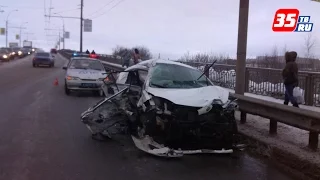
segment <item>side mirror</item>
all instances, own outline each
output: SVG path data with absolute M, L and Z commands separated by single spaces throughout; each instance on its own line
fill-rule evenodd
M 67 67 L 65 66 L 63 66 L 62 69 L 67 70 Z

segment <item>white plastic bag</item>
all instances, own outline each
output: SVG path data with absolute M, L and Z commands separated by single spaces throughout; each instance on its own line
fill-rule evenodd
M 302 92 L 302 89 L 298 88 L 300 87 L 295 87 L 293 91 L 293 95 L 295 98 L 298 104 L 304 104 L 305 103 L 304 96 Z

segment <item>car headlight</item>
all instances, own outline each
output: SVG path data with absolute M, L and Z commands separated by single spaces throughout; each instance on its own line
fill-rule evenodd
M 12 55 L 15 55 L 15 52 L 12 52 Z
M 65 79 L 70 80 L 80 80 L 80 78 L 71 76 L 67 76 L 67 78 Z
M 18 51 L 18 54 L 21 55 L 23 53 L 20 51 Z
M 32 51 L 35 51 L 35 49 L 32 49 Z
M 104 77 L 106 78 L 100 78 L 96 81 L 107 81 L 105 82 L 111 81 L 109 77 Z
M 3 58 L 8 58 L 8 56 L 7 55 L 3 55 Z
M 29 51 L 28 54 L 31 54 Z

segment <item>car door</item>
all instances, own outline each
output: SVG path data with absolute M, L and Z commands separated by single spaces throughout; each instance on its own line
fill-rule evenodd
M 141 92 L 144 86 L 145 82 L 145 78 L 146 78 L 148 73 L 148 69 L 135 69 L 125 72 L 118 73 L 116 81 L 111 81 L 108 83 L 105 82 L 103 89 L 106 95 L 109 94 L 113 94 L 118 92 L 127 87 L 129 87 L 129 90 L 141 94 Z M 115 73 L 109 74 L 109 79 L 115 76 Z

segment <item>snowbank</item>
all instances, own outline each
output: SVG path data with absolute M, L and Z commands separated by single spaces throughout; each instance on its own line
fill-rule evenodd
M 285 90 L 283 83 L 276 83 L 276 84 L 269 82 L 264 82 L 258 83 L 251 80 L 249 80 L 249 93 L 251 93 L 261 95 L 274 97 L 279 99 L 283 99 L 284 98 Z M 235 88 L 236 80 L 236 74 L 235 70 L 224 70 L 218 71 L 212 68 L 210 68 L 209 73 L 209 78 L 215 83 L 221 86 L 226 88 L 233 89 Z M 320 104 L 320 99 L 319 94 L 314 94 L 314 98 L 316 99 L 316 105 Z M 203 71 L 205 67 L 206 66 L 199 66 L 197 68 Z M 300 90 L 303 95 L 305 94 L 305 90 L 301 88 L 300 89 Z

